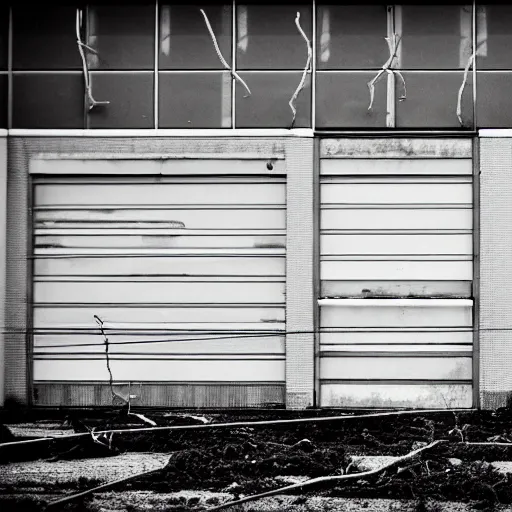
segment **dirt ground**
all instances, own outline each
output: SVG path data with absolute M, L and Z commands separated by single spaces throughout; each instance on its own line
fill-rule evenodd
M 117 485 L 112 496 L 152 496 L 189 491 L 214 493 L 219 501 L 241 497 L 283 487 L 285 482 L 328 475 L 340 475 L 358 471 L 352 462 L 352 455 L 400 456 L 440 438 L 448 441 L 425 453 L 416 461 L 387 471 L 375 477 L 318 485 L 290 492 L 283 510 L 349 510 L 346 500 L 369 500 L 366 508 L 376 506 L 374 500 L 393 500 L 411 505 L 416 512 L 445 510 L 440 503 L 464 506 L 459 510 L 497 510 L 512 504 L 512 475 L 492 465 L 493 461 L 512 461 L 512 409 L 503 409 L 493 412 L 486 411 L 405 415 L 326 422 L 197 430 L 162 431 L 113 435 L 112 450 L 93 441 L 90 436 L 74 440 L 60 439 L 52 442 L 0 450 L 0 460 L 4 465 L 22 460 L 46 459 L 55 460 L 92 458 L 139 452 L 167 453 L 173 455 L 163 470 Z M 310 411 L 296 412 L 276 411 L 234 411 L 223 413 L 165 413 L 161 411 L 144 411 L 145 415 L 161 426 L 283 419 L 347 414 L 347 411 Z M 104 412 L 58 412 L 44 419 L 20 418 L 44 425 L 45 421 L 57 428 L 67 425 L 71 432 L 145 425 L 140 421 L 120 410 Z M 4 510 L 40 510 L 45 501 L 51 501 L 51 496 L 96 486 L 95 474 L 91 472 L 89 481 L 85 478 L 72 485 L 48 481 L 30 498 L 19 493 L 14 484 L 3 485 L 0 474 L 0 507 Z M 109 507 L 96 496 L 67 506 L 66 510 L 114 510 L 134 512 L 160 509 L 136 500 L 115 508 Z M 198 499 L 167 503 L 161 510 L 205 510 L 212 504 Z M 4 427 L 0 432 L 2 443 L 12 439 L 11 431 Z M 262 503 L 242 510 L 263 510 Z M 4 424 L 13 424 L 13 418 L 1 418 Z M 467 445 L 466 442 L 495 443 L 484 445 Z

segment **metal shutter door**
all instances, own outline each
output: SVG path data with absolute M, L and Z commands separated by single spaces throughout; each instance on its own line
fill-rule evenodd
M 134 395 L 144 405 L 234 407 L 284 402 L 285 259 L 285 178 L 279 175 L 271 178 L 254 175 L 242 177 L 70 177 L 37 179 L 34 189 L 33 347 L 33 375 L 37 403 L 45 405 L 107 405 L 111 402 L 103 338 L 93 316 L 97 315 L 104 321 L 109 343 L 110 363 L 117 392 Z M 132 343 L 159 340 L 155 343 Z
M 388 141 L 340 142 L 338 146 L 325 140 L 322 151 L 320 189 L 321 210 L 320 259 L 321 282 L 319 363 L 320 405 L 328 407 L 472 407 L 472 367 L 473 329 L 472 298 L 473 260 L 472 165 L 470 141 L 416 140 Z

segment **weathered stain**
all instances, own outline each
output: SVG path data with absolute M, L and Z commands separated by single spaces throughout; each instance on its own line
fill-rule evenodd
M 55 243 L 38 243 L 34 244 L 35 249 L 36 248 L 46 249 L 51 248 L 64 248 L 65 246 L 61 244 Z
M 326 139 L 321 142 L 321 157 L 327 158 L 336 156 L 344 158 L 409 158 L 413 157 L 442 158 L 472 158 L 472 140 L 464 140 L 450 141 L 438 139 L 382 139 Z
M 284 248 L 286 247 L 285 243 L 277 243 L 279 242 L 273 243 L 255 242 L 253 245 L 254 248 Z

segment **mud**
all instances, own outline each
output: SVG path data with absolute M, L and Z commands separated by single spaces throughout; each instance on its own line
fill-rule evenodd
M 42 458 L 76 458 L 112 455 L 125 452 L 165 452 L 173 455 L 168 465 L 161 471 L 123 484 L 115 490 L 167 492 L 186 490 L 228 491 L 235 496 L 252 494 L 283 487 L 282 475 L 311 477 L 337 475 L 347 470 L 351 455 L 403 455 L 436 439 L 446 439 L 453 442 L 440 445 L 413 464 L 388 471 L 374 478 L 297 490 L 297 495 L 354 498 L 382 498 L 471 502 L 483 508 L 512 503 L 512 476 L 499 474 L 488 462 L 512 460 L 512 413 L 508 408 L 494 412 L 485 411 L 371 418 L 342 421 L 204 430 L 144 432 L 113 436 L 111 449 L 94 442 L 90 436 L 77 440 L 60 440 L 9 450 L 0 450 L 3 461 Z M 244 411 L 225 413 L 164 414 L 156 411 L 143 412 L 159 425 L 178 425 L 293 418 L 329 415 L 329 411 L 304 411 L 297 413 L 282 411 Z M 145 424 L 125 415 L 125 411 L 110 411 L 102 414 L 62 413 L 61 420 L 72 424 L 75 430 L 83 432 L 93 427 L 99 430 Z M 510 442 L 510 446 L 471 446 L 460 442 Z M 462 461 L 457 466 L 448 458 L 457 458 Z

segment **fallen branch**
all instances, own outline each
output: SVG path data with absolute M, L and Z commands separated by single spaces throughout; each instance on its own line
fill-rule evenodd
M 172 454 L 167 461 L 165 465 L 160 468 L 149 470 L 122 478 L 114 481 L 103 484 L 87 490 L 58 499 L 48 503 L 45 508 L 45 510 L 58 505 L 62 505 L 76 500 L 84 497 L 93 493 L 107 489 L 112 487 L 116 485 L 136 478 L 142 476 L 148 475 L 160 471 L 167 466 L 172 456 Z
M 446 440 L 437 440 L 428 445 L 413 451 L 379 468 L 370 471 L 345 475 L 339 475 L 319 477 L 300 483 L 287 486 L 255 495 L 248 496 L 240 499 L 232 501 L 207 509 L 207 512 L 221 510 L 233 506 L 257 500 L 263 498 L 273 496 L 297 489 L 301 489 L 305 487 L 328 482 L 340 482 L 350 480 L 359 480 L 378 475 L 391 468 L 413 459 L 422 453 L 442 443 L 446 443 Z
M 498 446 L 502 447 L 505 446 L 512 447 L 512 443 L 510 442 L 462 442 L 464 443 L 459 443 L 461 444 L 473 446 Z
M 318 423 L 339 421 L 358 420 L 369 418 L 379 418 L 409 415 L 422 415 L 436 413 L 447 413 L 455 411 L 464 412 L 468 413 L 477 409 L 454 409 L 450 410 L 442 409 L 423 410 L 417 409 L 412 410 L 403 410 L 378 413 L 372 413 L 364 415 L 349 415 L 308 418 L 300 418 L 284 420 L 272 420 L 236 422 L 228 423 L 216 423 L 189 425 L 167 426 L 125 429 L 111 429 L 95 432 L 98 434 L 107 434 L 112 432 L 120 434 L 129 433 L 166 431 L 187 430 L 206 430 L 220 428 L 261 427 L 291 424 Z M 6 447 L 52 440 L 89 436 L 89 433 L 76 433 L 65 436 L 51 437 L 21 441 L 2 443 L 0 445 L 0 449 Z M 492 444 L 502 445 L 507 443 L 487 443 Z

